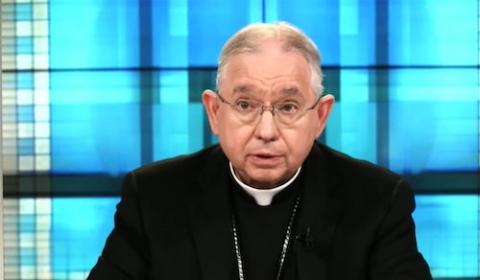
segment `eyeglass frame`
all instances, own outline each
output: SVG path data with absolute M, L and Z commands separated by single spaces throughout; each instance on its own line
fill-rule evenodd
M 261 117 L 265 111 L 269 111 L 271 112 L 273 117 L 275 117 L 275 109 L 277 109 L 276 104 L 270 105 L 266 105 L 262 103 L 262 105 L 258 107 L 261 109 L 257 111 L 255 119 L 252 119 L 252 121 L 247 123 L 252 124 L 256 122 L 254 121 L 258 121 L 260 115 Z M 305 115 L 306 115 L 308 111 L 314 110 L 314 109 L 319 103 L 322 97 L 320 94 L 312 106 L 306 108 L 302 113 L 298 115 L 297 119 L 292 122 L 293 123 L 288 123 L 288 124 L 281 121 L 279 122 L 285 125 L 291 125 L 298 121 L 299 120 Z M 221 96 L 219 92 L 216 92 L 216 96 L 218 96 L 221 102 L 228 105 L 236 112 L 238 112 L 238 111 L 233 103 L 228 102 L 225 98 Z M 257 102 L 260 103 L 262 102 Z

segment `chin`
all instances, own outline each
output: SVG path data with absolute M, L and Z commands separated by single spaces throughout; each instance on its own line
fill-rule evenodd
M 274 170 L 256 170 L 251 173 L 249 173 L 253 176 L 249 176 L 249 184 L 253 187 L 265 189 L 266 188 L 271 188 L 275 187 L 279 185 L 285 181 L 284 176 L 285 178 L 284 174 Z

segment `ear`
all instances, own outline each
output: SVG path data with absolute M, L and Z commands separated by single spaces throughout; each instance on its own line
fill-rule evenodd
M 204 106 L 207 113 L 208 118 L 211 130 L 216 135 L 218 135 L 218 126 L 217 122 L 218 118 L 217 115 L 219 107 L 219 106 L 216 93 L 211 90 L 205 90 L 202 94 L 202 102 Z
M 316 129 L 316 139 L 320 136 L 324 129 L 326 125 L 328 119 L 333 107 L 335 100 L 333 95 L 328 94 L 322 97 L 321 98 L 317 107 L 317 113 L 318 121 Z

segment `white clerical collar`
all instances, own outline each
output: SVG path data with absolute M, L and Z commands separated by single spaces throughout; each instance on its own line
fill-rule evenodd
M 266 206 L 270 205 L 275 195 L 290 185 L 296 178 L 300 172 L 301 166 L 298 169 L 294 175 L 288 181 L 281 185 L 271 189 L 257 189 L 249 186 L 242 182 L 236 175 L 233 168 L 231 162 L 229 162 L 230 170 L 233 177 L 238 184 L 249 194 L 254 198 L 258 205 L 262 206 Z

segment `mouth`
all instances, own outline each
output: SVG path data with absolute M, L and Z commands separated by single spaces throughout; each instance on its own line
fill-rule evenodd
M 258 167 L 263 168 L 270 168 L 274 167 L 279 164 L 282 159 L 282 156 L 277 154 L 263 153 L 258 153 L 256 154 L 252 154 L 251 157 L 252 163 Z

